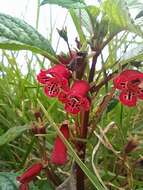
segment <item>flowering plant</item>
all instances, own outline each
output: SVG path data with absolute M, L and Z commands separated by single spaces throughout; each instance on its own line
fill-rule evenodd
M 66 24 L 56 31 L 58 36 L 56 49 L 51 41 L 47 39 L 43 36 L 35 29 L 22 20 L 4 14 L 0 14 L 0 48 L 11 50 L 11 51 L 2 50 L 0 85 L 1 90 L 0 101 L 0 145 L 1 149 L 0 160 L 0 190 L 6 185 L 6 189 L 33 190 L 55 189 L 76 190 L 94 189 L 101 190 L 119 190 L 123 189 L 128 190 L 138 190 L 143 187 L 142 178 L 142 143 L 143 79 L 142 60 L 143 62 L 142 39 L 142 28 L 139 23 L 142 16 L 142 12 L 137 15 L 135 19 L 130 13 L 133 5 L 141 5 L 134 1 L 132 2 L 117 0 L 104 0 L 89 6 L 84 0 L 42 0 L 41 2 L 38 0 L 38 11 L 42 10 L 44 4 L 55 4 L 63 7 L 68 11 L 66 19 L 70 17 L 75 25 L 65 27 Z M 19 55 L 13 50 L 26 50 L 33 51 L 32 58 L 28 52 L 22 60 L 26 60 L 26 74 L 22 71 L 17 59 Z M 75 40 L 73 42 L 71 26 L 76 28 Z M 38 26 L 39 11 L 37 14 L 37 28 Z M 50 13 L 53 11 L 50 6 Z M 50 22 L 52 26 L 52 18 Z M 54 30 L 54 26 L 50 29 Z

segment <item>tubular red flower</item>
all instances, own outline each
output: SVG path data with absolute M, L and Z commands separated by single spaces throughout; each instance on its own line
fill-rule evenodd
M 62 165 L 66 163 L 67 161 L 67 149 L 63 142 L 62 141 L 58 135 L 55 140 L 54 146 L 53 149 L 51 156 L 51 162 L 58 165 Z M 60 130 L 64 136 L 68 141 L 69 138 L 69 131 L 68 126 L 67 124 L 63 124 L 60 129 Z
M 125 105 L 129 106 L 130 107 L 135 106 L 137 101 L 137 97 L 136 97 L 135 93 L 134 93 L 130 91 L 122 91 L 120 94 L 119 98 L 121 102 Z
M 135 106 L 137 101 L 137 98 L 142 99 L 143 99 L 143 73 L 142 73 L 138 71 L 132 70 L 126 70 L 124 71 L 114 79 L 114 85 L 117 89 L 121 90 L 121 93 L 119 97 L 120 101 L 125 105 L 130 106 Z
M 71 74 L 69 70 L 64 65 L 60 64 L 59 65 L 55 65 L 55 66 L 47 70 L 41 70 L 41 71 L 37 77 L 38 82 L 45 85 L 44 87 L 44 91 L 47 96 L 50 97 L 54 97 L 58 96 L 58 95 L 61 90 L 67 91 L 69 90 L 68 81 L 69 77 L 70 79 Z
M 59 93 L 59 100 L 63 102 L 64 104 L 65 102 L 65 110 L 70 113 L 75 114 L 76 114 L 82 110 L 82 109 L 86 111 L 89 110 L 90 106 L 90 103 L 87 97 L 86 97 L 88 92 L 90 88 L 90 87 L 87 81 L 81 80 L 77 80 L 79 81 L 75 81 L 71 88 L 69 92 L 63 93 L 63 91 L 60 95 Z
M 28 184 L 22 184 L 19 186 L 19 190 L 29 190 L 29 188 Z
M 122 72 L 113 80 L 115 88 L 120 89 L 118 90 L 123 90 L 128 89 L 128 82 L 130 81 L 134 81 L 132 80 L 136 81 L 138 79 L 143 78 L 143 74 L 141 72 L 134 70 L 126 70 Z
M 18 181 L 23 184 L 27 184 L 31 181 L 40 173 L 43 168 L 43 165 L 40 163 L 36 163 L 34 164 L 26 171 L 20 176 L 18 177 L 17 178 Z

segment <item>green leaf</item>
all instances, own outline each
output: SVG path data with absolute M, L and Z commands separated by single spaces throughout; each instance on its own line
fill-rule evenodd
M 45 115 L 50 123 L 54 128 L 57 133 L 62 140 L 63 142 L 66 146 L 70 154 L 75 160 L 80 167 L 91 182 L 97 190 L 109 190 L 105 187 L 104 182 L 102 185 L 100 182 L 97 176 L 90 171 L 87 167 L 80 159 L 76 153 L 73 148 L 70 144 L 65 138 L 61 132 L 58 127 L 55 123 L 52 118 L 41 103 L 39 99 L 37 99 L 38 102 Z
M 56 62 L 55 56 L 54 58 L 55 54 L 54 51 L 49 41 L 46 39 L 37 31 L 31 26 L 24 21 L 14 17 L 12 17 L 8 15 L 0 13 L 0 48 L 4 49 L 17 50 L 30 50 L 36 53 L 42 54 L 43 55 L 47 57 L 51 60 L 55 60 Z
M 130 15 L 127 5 L 125 2 L 126 1 L 118 0 L 107 0 L 102 3 L 103 8 L 103 13 L 105 13 L 107 15 L 110 22 L 109 26 L 109 30 L 111 34 L 111 35 L 121 31 L 124 30 L 128 30 L 128 31 L 136 33 L 141 36 L 143 35 L 141 29 L 140 30 L 139 26 L 136 26 L 133 20 Z
M 119 100 L 114 98 L 109 102 L 109 106 L 108 104 L 107 109 L 106 113 L 107 113 L 113 110 L 115 107 L 119 102 Z
M 30 128 L 26 125 L 24 126 L 13 127 L 8 130 L 7 131 L 7 132 L 0 136 L 0 146 L 1 146 L 8 143 L 12 141 L 19 136 L 25 131 Z
M 16 176 L 17 178 L 16 174 L 11 172 L 12 173 L 4 172 L 0 172 L 0 190 L 18 190 L 18 185 L 16 181 Z
M 41 190 L 53 190 L 53 189 L 48 180 L 38 180 L 36 185 L 39 187 L 40 187 Z
M 122 64 L 133 61 L 133 60 L 137 60 L 138 61 L 143 59 L 143 45 L 138 45 L 137 47 L 133 48 L 129 51 L 125 53 L 121 59 L 120 63 Z
M 49 4 L 53 4 L 61 6 L 65 8 L 81 8 L 85 7 L 85 4 L 83 0 L 43 0 L 41 3 L 41 5 Z
M 137 15 L 135 18 L 136 19 L 141 18 L 139 17 L 143 17 L 143 10 L 141 10 Z
M 70 11 L 70 15 L 71 15 L 73 21 L 77 31 L 80 39 L 80 41 L 82 44 L 86 42 L 86 38 L 82 30 L 80 21 L 78 16 L 75 11 L 76 10 L 71 9 Z
M 18 190 L 19 185 L 16 179 L 18 175 L 17 173 L 9 172 L 0 172 L 0 190 Z M 40 190 L 32 183 L 30 183 L 30 190 Z
M 71 15 L 77 30 L 80 35 L 79 31 L 81 30 L 81 28 L 87 29 L 86 30 L 89 34 L 93 35 L 93 33 L 95 29 L 96 21 L 97 17 L 100 13 L 100 9 L 98 7 L 94 6 L 86 6 L 85 8 L 78 10 L 80 9 L 74 9 L 70 10 L 70 13 Z M 77 28 L 77 24 L 75 23 L 78 23 L 78 30 Z M 74 18 L 73 16 L 74 14 Z

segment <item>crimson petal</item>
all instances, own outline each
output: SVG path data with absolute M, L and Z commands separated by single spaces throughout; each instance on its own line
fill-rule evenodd
M 119 98 L 122 104 L 129 106 L 129 107 L 136 106 L 137 98 L 137 97 L 133 92 L 129 91 L 122 91 L 120 94 Z

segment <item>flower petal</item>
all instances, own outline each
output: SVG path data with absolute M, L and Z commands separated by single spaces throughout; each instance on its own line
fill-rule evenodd
M 75 96 L 71 94 L 71 96 L 70 94 L 67 98 L 67 100 L 65 104 L 65 110 L 70 113 L 73 114 L 78 114 L 80 112 L 81 106 L 81 97 Z
M 66 103 L 67 101 L 68 92 L 62 91 L 61 91 L 58 96 L 59 101 L 63 102 L 61 103 Z
M 47 72 L 47 70 L 41 70 L 39 74 L 37 75 L 37 79 L 39 83 L 44 84 L 45 84 L 49 81 L 50 77 Z
M 122 104 L 129 106 L 129 107 L 136 106 L 137 98 L 135 94 L 130 91 L 122 91 L 120 94 L 119 98 Z
M 58 79 L 54 78 L 51 78 L 47 84 L 45 85 L 44 90 L 45 94 L 49 97 L 54 97 L 58 96 L 58 95 L 60 91 L 60 85 Z
M 88 111 L 90 108 L 90 101 L 85 97 L 86 98 L 82 98 L 81 105 L 83 109 L 83 110 Z
M 55 76 L 63 78 L 69 79 L 70 75 L 71 77 L 71 73 L 68 69 L 67 67 L 66 69 L 66 66 L 62 64 L 58 64 L 56 65 L 51 68 L 47 70 L 48 74 L 52 74 L 50 75 Z
M 143 77 L 143 74 L 141 72 L 134 70 L 125 70 L 122 72 L 113 80 L 115 88 L 120 89 L 118 90 L 123 90 L 128 89 L 128 85 L 127 87 L 129 81 L 132 81 L 137 79 Z

